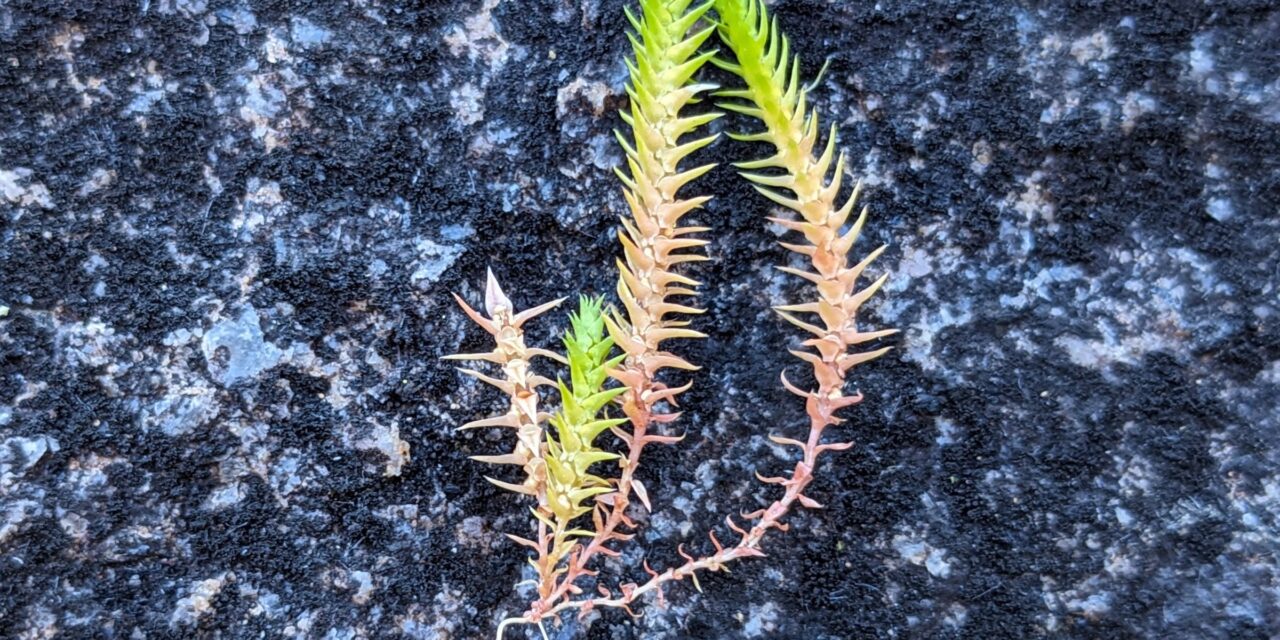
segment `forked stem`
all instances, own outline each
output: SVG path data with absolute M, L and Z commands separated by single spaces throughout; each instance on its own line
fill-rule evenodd
M 812 481 L 818 458 L 824 451 L 847 449 L 849 444 L 822 444 L 821 438 L 825 428 L 835 423 L 832 414 L 837 409 L 857 402 L 861 397 L 843 398 L 838 407 L 830 395 L 819 392 L 805 394 L 814 401 L 807 442 L 790 441 L 803 448 L 802 459 L 796 463 L 790 478 L 774 483 L 786 486 L 784 494 L 768 506 L 752 515 L 758 521 L 748 530 L 743 530 L 727 518 L 728 523 L 741 537 L 735 546 L 724 548 L 712 534 L 711 539 L 717 549 L 715 553 L 699 558 L 688 557 L 684 564 L 659 572 L 654 572 L 646 582 L 628 587 L 624 586 L 622 595 L 616 597 L 608 596 L 563 601 L 536 617 L 512 618 L 515 622 L 536 623 L 546 617 L 577 609 L 584 613 L 596 608 L 606 607 L 630 610 L 630 606 L 647 593 L 656 592 L 660 594 L 664 584 L 689 578 L 696 582 L 696 573 L 700 571 L 719 571 L 725 569 L 727 564 L 739 559 L 764 556 L 759 547 L 770 529 L 786 530 L 788 526 L 781 521 L 790 511 L 794 503 L 799 501 L 813 507 L 820 506 L 803 494 Z

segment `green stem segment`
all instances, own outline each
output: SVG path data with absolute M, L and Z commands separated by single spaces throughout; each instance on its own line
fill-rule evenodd
M 579 545 L 578 538 L 594 536 L 594 531 L 573 527 L 573 521 L 591 512 L 590 498 L 613 490 L 608 479 L 590 473 L 589 468 L 596 463 L 620 458 L 617 454 L 604 451 L 595 446 L 595 440 L 601 433 L 627 421 L 600 417 L 603 409 L 627 388 L 603 389 L 609 372 L 621 362 L 622 356 L 609 359 L 614 340 L 605 334 L 601 299 L 581 297 L 577 314 L 570 315 L 571 328 L 563 338 L 570 374 L 570 382 L 556 381 L 561 398 L 561 409 L 549 419 L 555 433 L 546 432 L 546 509 L 533 511 L 540 523 L 540 536 L 536 543 L 513 537 L 518 542 L 534 548 L 538 554 L 537 560 L 529 560 L 539 575 L 539 597 L 549 596 L 556 577 L 568 570 L 562 563 Z

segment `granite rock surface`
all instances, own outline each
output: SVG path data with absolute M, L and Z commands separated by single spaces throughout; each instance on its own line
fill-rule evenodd
M 520 502 L 481 480 L 488 470 L 466 456 L 501 451 L 504 434 L 455 428 L 498 409 L 502 400 L 444 365 L 439 356 L 484 343 L 446 294 L 478 300 L 485 267 L 493 267 L 519 305 L 613 288 L 620 152 L 611 135 L 627 102 L 623 5 L 615 0 L 142 0 L 93 2 L 2 0 L 0 12 L 0 638 L 482 638 L 526 604 L 524 555 L 501 535 L 529 527 Z M 811 74 L 830 63 L 811 98 L 824 121 L 837 123 L 874 215 L 861 246 L 890 245 L 878 267 L 891 278 L 865 322 L 902 328 L 892 355 L 859 371 L 865 399 L 842 430 L 859 445 L 822 463 L 812 494 L 829 508 L 797 514 L 763 559 L 670 591 L 667 611 L 648 604 L 639 620 L 614 612 L 551 630 L 556 638 L 1272 638 L 1280 631 L 1280 8 L 1264 0 L 1098 2 L 780 0 L 772 5 Z M 669 567 L 678 543 L 705 550 L 707 529 L 770 498 L 751 472 L 778 473 L 792 458 L 763 436 L 802 429 L 803 410 L 776 384 L 796 336 L 768 307 L 802 299 L 803 284 L 770 268 L 788 261 L 764 202 L 725 165 L 700 183 L 718 197 L 695 217 L 712 228 L 711 261 L 695 267 L 708 313 L 694 325 L 711 336 L 683 352 L 703 366 L 684 402 L 684 444 L 653 451 L 641 473 L 655 504 L 636 543 L 604 576 L 641 578 L 640 560 Z M 758 152 L 723 139 L 702 156 L 722 164 Z M 549 346 L 567 322 L 555 313 L 531 329 L 530 341 Z M 716 127 L 741 131 L 750 123 L 726 117 Z

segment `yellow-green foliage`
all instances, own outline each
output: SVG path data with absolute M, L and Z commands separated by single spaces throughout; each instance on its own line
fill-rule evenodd
M 547 433 L 548 501 L 557 520 L 565 523 L 589 512 L 592 506 L 583 504 L 586 499 L 611 490 L 610 481 L 588 472 L 588 468 L 596 462 L 617 459 L 618 455 L 595 448 L 594 440 L 602 432 L 627 420 L 600 418 L 601 410 L 627 388 L 602 389 L 609 371 L 618 365 L 624 356 L 608 359 L 614 341 L 605 335 L 601 299 L 581 297 L 578 313 L 570 315 L 571 328 L 563 338 L 570 371 L 570 385 L 558 380 L 562 408 L 549 420 L 555 428 L 555 435 Z
M 718 103 L 720 107 L 758 119 L 766 127 L 762 132 L 730 135 L 735 139 L 771 143 L 776 153 L 763 159 L 734 164 L 743 169 L 779 168 L 786 172 L 781 175 L 745 174 L 766 197 L 801 214 L 809 222 L 820 223 L 835 210 L 834 200 L 839 187 L 844 157 L 841 153 L 831 186 L 823 183 L 830 168 L 836 146 L 836 129 L 832 127 L 826 147 L 818 155 L 819 127 L 817 115 L 807 109 L 807 90 L 801 84 L 799 60 L 791 54 L 789 42 L 760 0 L 715 0 L 720 17 L 720 37 L 734 53 L 736 61 L 715 60 L 715 64 L 741 77 L 745 84 L 744 88 L 719 91 L 717 97 L 743 100 Z M 796 195 L 793 200 L 767 187 L 789 189 Z M 853 205 L 850 198 L 841 212 L 846 216 Z
M 616 134 L 626 154 L 626 169 L 617 169 L 632 216 L 622 218 L 621 240 L 625 261 L 620 262 L 619 298 L 625 313 L 608 317 L 609 330 L 628 357 L 626 364 L 613 375 L 636 393 L 622 398 L 623 410 L 636 424 L 649 422 L 650 404 L 639 396 L 652 389 L 655 371 L 665 367 L 696 368 L 682 358 L 660 350 L 660 343 L 671 338 L 703 337 L 701 333 L 685 328 L 688 322 L 669 317 L 674 313 L 695 314 L 699 309 L 672 301 L 676 296 L 695 296 L 696 281 L 676 272 L 678 264 L 706 260 L 704 255 L 689 251 L 707 245 L 707 241 L 689 236 L 706 228 L 680 225 L 682 217 L 711 199 L 707 196 L 683 198 L 676 192 L 714 167 L 710 164 L 684 170 L 678 165 L 685 157 L 716 140 L 715 134 L 686 141 L 682 139 L 721 115 L 717 111 L 683 116 L 682 110 L 716 85 L 695 82 L 691 78 L 716 52 L 698 50 L 714 32 L 714 26 L 695 28 L 711 6 L 710 1 L 692 8 L 690 0 L 640 0 L 640 16 L 626 8 L 627 17 L 635 32 L 629 35 L 635 59 L 628 60 L 630 109 L 621 114 L 632 135 Z
M 850 265 L 849 254 L 865 223 L 867 211 L 865 207 L 852 225 L 844 229 L 861 191 L 857 186 L 841 206 L 838 202 L 846 161 L 843 151 L 836 159 L 836 130 L 833 126 L 820 156 L 818 115 L 806 108 L 806 89 L 801 85 L 799 61 L 791 55 L 789 42 L 760 0 L 715 0 L 720 17 L 720 37 L 734 53 L 735 62 L 717 61 L 719 66 L 741 77 L 746 87 L 717 93 L 730 100 L 720 107 L 756 118 L 766 127 L 760 132 L 733 136 L 738 139 L 771 143 L 775 153 L 763 159 L 735 164 L 740 168 L 782 170 L 769 173 L 742 173 L 763 196 L 795 212 L 799 219 L 769 218 L 775 223 L 803 235 L 804 243 L 781 243 L 785 247 L 810 258 L 811 272 L 782 266 L 780 270 L 803 278 L 816 285 L 817 301 L 776 307 L 782 318 L 816 336 L 804 343 L 819 353 L 791 352 L 814 366 L 820 388 L 810 412 L 825 424 L 834 421 L 833 410 L 857 402 L 858 396 L 843 396 L 846 373 L 853 367 L 884 355 L 890 347 L 851 353 L 850 348 L 893 334 L 895 330 L 863 331 L 858 328 L 858 310 L 886 281 L 888 273 L 861 290 L 857 281 L 884 248 L 876 249 L 860 262 Z M 821 327 L 796 317 L 793 313 L 814 314 L 821 323 Z

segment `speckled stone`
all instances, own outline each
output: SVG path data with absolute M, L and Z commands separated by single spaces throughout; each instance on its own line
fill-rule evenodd
M 455 430 L 502 403 L 438 359 L 484 343 L 447 296 L 452 290 L 474 301 L 489 266 L 520 305 L 613 288 L 620 151 L 611 134 L 627 101 L 623 4 L 593 0 L 135 0 L 124 2 L 0 1 L 0 638 L 485 638 L 529 599 L 524 554 L 501 535 L 528 531 L 522 503 L 488 485 L 468 455 L 501 451 L 506 433 Z M 771 5 L 811 74 L 830 63 L 810 99 L 824 122 L 837 124 L 873 214 L 860 251 L 885 243 L 886 293 L 869 306 L 868 325 L 901 327 L 892 355 L 858 371 L 865 399 L 840 431 L 859 446 L 824 460 L 811 494 L 828 508 L 794 515 L 790 532 L 767 543 L 768 558 L 668 590 L 669 609 L 646 604 L 639 620 L 614 611 L 549 629 L 554 637 L 606 639 L 1067 638 L 1268 638 L 1280 635 L 1280 324 L 1280 9 L 1267 0 L 1093 2 L 779 0 Z M 723 164 L 698 184 L 718 197 L 694 217 L 711 228 L 710 262 L 693 267 L 708 312 L 693 325 L 711 336 L 681 352 L 703 366 L 683 404 L 683 444 L 652 450 L 640 474 L 655 505 L 634 545 L 603 568 L 606 582 L 644 578 L 638 565 L 671 566 L 679 543 L 705 551 L 707 530 L 771 498 L 752 475 L 789 469 L 792 454 L 764 437 L 803 429 L 803 409 L 776 383 L 797 337 L 768 307 L 803 299 L 804 284 L 770 268 L 788 261 L 764 202 L 726 164 L 758 151 L 723 139 L 700 156 Z M 551 346 L 567 319 L 553 312 L 529 331 L 532 344 Z M 752 126 L 724 117 L 720 131 Z

